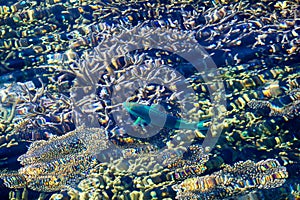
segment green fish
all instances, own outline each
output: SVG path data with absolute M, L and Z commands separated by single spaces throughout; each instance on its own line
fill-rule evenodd
M 159 110 L 157 105 L 149 106 L 132 102 L 124 102 L 123 105 L 126 110 L 132 115 L 136 117 L 137 117 L 137 119 L 134 123 L 134 125 L 142 124 L 146 124 L 155 126 L 168 128 L 175 129 L 182 129 L 195 130 L 197 129 L 201 131 L 204 131 L 208 129 L 208 127 L 204 126 L 204 123 L 210 121 L 208 120 L 202 120 L 198 123 L 188 122 L 182 119 L 165 113 Z

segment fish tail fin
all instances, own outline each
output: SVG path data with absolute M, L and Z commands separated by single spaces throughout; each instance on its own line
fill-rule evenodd
M 197 129 L 201 131 L 204 131 L 208 130 L 209 127 L 204 125 L 205 123 L 211 121 L 208 119 L 206 120 L 201 120 L 197 125 Z

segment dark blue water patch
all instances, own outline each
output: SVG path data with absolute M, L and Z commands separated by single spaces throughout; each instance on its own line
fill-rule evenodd
M 18 142 L 18 145 L 10 147 L 4 147 L 0 148 L 0 159 L 3 159 L 8 157 L 12 157 L 17 155 L 21 155 L 25 153 L 28 149 L 29 144 L 30 146 L 30 142 Z
M 1 75 L 0 78 L 0 84 L 6 83 L 21 82 L 25 82 L 30 80 L 34 82 L 38 88 L 39 86 L 40 88 L 41 84 L 40 81 L 36 80 L 39 78 L 43 80 L 44 81 L 48 82 L 46 77 L 43 75 L 51 73 L 49 70 L 41 68 L 37 68 L 35 69 L 21 70 L 17 70 L 13 72 Z

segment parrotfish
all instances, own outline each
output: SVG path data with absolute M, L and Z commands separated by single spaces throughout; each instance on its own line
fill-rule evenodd
M 133 102 L 124 102 L 123 105 L 126 110 L 132 115 L 137 118 L 135 122 L 134 121 L 134 125 L 143 124 L 151 125 L 161 127 L 175 129 L 182 129 L 195 130 L 197 129 L 201 131 L 205 131 L 209 128 L 203 125 L 207 122 L 210 120 L 202 120 L 196 123 L 197 122 L 188 122 L 180 118 L 171 115 L 159 110 L 157 105 L 155 105 L 149 106 Z

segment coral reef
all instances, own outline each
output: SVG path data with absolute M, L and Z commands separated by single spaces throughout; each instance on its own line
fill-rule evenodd
M 34 191 L 54 192 L 51 199 L 77 198 L 86 199 L 172 199 L 176 196 L 183 199 L 204 198 L 229 198 L 233 196 L 267 194 L 256 190 L 276 191 L 277 197 L 298 196 L 299 175 L 284 169 L 299 169 L 299 58 L 299 0 L 278 1 L 266 0 L 254 1 L 220 0 L 186 1 L 160 0 L 138 1 L 47 0 L 43 1 L 9 0 L 0 2 L 0 151 L 1 185 L 15 189 L 28 187 L 33 190 L 24 190 L 23 194 L 39 198 Z M 123 102 L 146 105 L 160 105 L 163 111 L 188 123 L 207 120 L 208 131 L 175 130 L 172 126 L 153 129 L 148 126 L 133 126 L 135 118 L 122 107 Z M 188 57 L 201 59 L 201 67 L 197 68 L 193 60 L 183 57 L 194 51 L 199 54 Z M 11 192 L 9 198 L 21 198 L 21 191 Z M 79 128 L 83 124 L 90 128 Z M 283 189 L 276 190 L 281 184 Z

